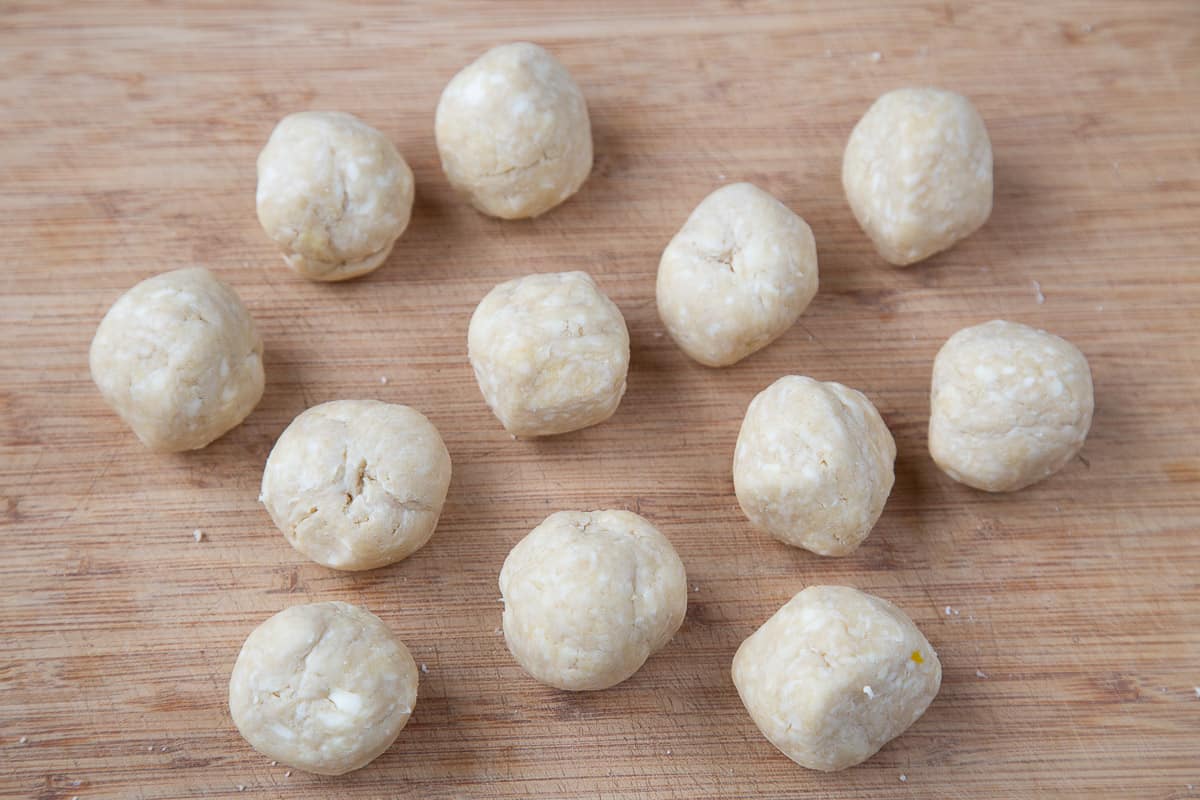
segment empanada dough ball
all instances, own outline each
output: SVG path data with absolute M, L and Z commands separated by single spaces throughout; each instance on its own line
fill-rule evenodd
M 584 96 L 564 66 L 545 50 L 534 44 L 522 42 L 494 47 L 458 73 L 444 89 L 436 109 L 435 134 L 443 169 L 451 185 L 482 213 L 506 219 L 536 217 L 563 202 L 578 190 L 590 173 L 593 157 L 591 128 Z
M 992 212 L 993 168 L 991 144 L 982 119 L 965 96 L 936 88 L 907 88 L 889 92 L 877 100 L 853 129 L 844 156 L 842 177 L 844 189 L 854 215 L 883 258 L 894 265 L 909 265 L 946 249 L 981 227 Z
M 261 498 L 277 527 L 297 550 L 323 566 L 352 571 L 373 569 L 404 559 L 424 545 L 433 536 L 451 479 L 451 458 L 438 432 L 429 420 L 411 407 L 368 400 L 338 400 L 312 407 L 297 416 L 276 442 L 264 469 Z
M 844 556 L 855 550 L 870 532 L 881 513 L 894 482 L 895 443 L 874 405 L 860 392 L 834 382 L 822 382 L 806 377 L 785 375 L 752 399 L 743 421 L 735 449 L 733 476 L 737 500 L 754 527 L 785 543 L 827 556 Z
M 701 202 L 663 252 L 658 271 L 656 295 L 659 314 L 672 338 L 690 357 L 703 364 L 716 367 L 730 365 L 771 343 L 793 325 L 818 290 L 817 257 L 813 235 L 807 223 L 768 193 L 749 183 L 736 183 L 717 189 Z
M 733 660 L 732 677 L 742 701 L 757 726 L 771 743 L 799 765 L 826 772 L 843 769 L 864 761 L 918 720 L 939 691 L 942 667 L 931 645 L 904 612 L 883 599 L 843 586 L 811 586 L 796 595 L 741 644 Z
M 939 467 L 954 479 L 975 488 L 995 492 L 1017 491 L 1058 471 L 1078 453 L 1089 430 L 1094 410 L 1093 386 L 1088 361 L 1074 345 L 1058 336 L 1017 323 L 997 320 L 960 330 L 945 343 L 936 357 L 933 368 L 929 438 L 930 453 Z
M 629 362 L 629 335 L 621 312 L 585 272 L 571 272 L 530 275 L 498 285 L 479 303 L 470 322 L 468 334 L 469 358 L 483 396 L 506 430 L 516 436 L 537 436 L 559 434 L 603 422 L 614 413 L 624 393 Z
M 688 600 L 685 568 L 669 541 L 644 518 L 625 510 L 553 513 L 513 548 L 500 571 L 499 586 L 504 603 L 503 628 L 508 647 L 519 664 L 534 678 L 551 686 L 572 691 L 606 689 L 632 676 L 650 656 L 670 640 L 684 619 Z
M 319 281 L 340 281 L 368 273 L 382 264 L 409 223 L 414 195 L 414 180 L 410 168 L 393 145 L 382 133 L 346 112 L 297 112 L 281 119 L 258 158 L 257 216 L 265 232 L 281 249 L 286 263 L 307 279 Z
M 155 451 L 172 452 L 202 448 L 240 423 L 256 406 L 264 391 L 263 343 L 249 314 L 233 289 L 202 268 L 188 268 L 161 274 L 138 283 L 115 302 L 101 321 L 90 348 L 90 372 L 105 400 L 131 428 L 144 445 Z
M 250 745 L 268 758 L 311 773 L 338 775 L 363 767 L 386 750 L 406 725 L 417 700 L 418 674 L 415 662 L 404 644 L 376 616 L 361 608 L 338 601 L 289 607 L 265 621 L 248 636 L 236 660 L 229 686 L 229 704 L 233 722 Z

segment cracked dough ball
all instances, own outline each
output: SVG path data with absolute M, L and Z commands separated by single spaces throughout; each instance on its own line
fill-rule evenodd
M 249 744 L 266 757 L 298 769 L 325 775 L 338 775 L 361 768 L 383 753 L 406 725 L 417 700 L 418 670 L 407 648 L 376 616 L 361 608 L 341 602 L 326 602 L 290 607 L 267 619 L 248 636 L 235 662 L 229 689 L 229 706 L 234 723 Z
M 932 647 L 910 619 L 892 603 L 849 587 L 813 585 L 797 594 L 741 644 L 733 660 L 732 677 L 744 705 L 763 735 L 789 758 L 806 768 L 825 771 L 841 770 L 864 761 L 918 720 L 937 694 L 941 683 L 941 665 Z
M 563 433 L 600 423 L 614 414 L 624 393 L 629 362 L 629 335 L 621 312 L 585 272 L 535 274 L 498 285 L 479 303 L 469 324 L 468 355 L 483 396 L 506 430 L 515 436 L 539 436 Z
M 672 338 L 691 357 L 704 365 L 717 367 L 733 364 L 775 340 L 793 325 L 818 290 L 817 257 L 814 238 L 806 222 L 773 197 L 750 183 L 736 183 L 717 189 L 701 202 L 663 252 L 658 271 L 656 295 L 659 314 Z
M 896 449 L 892 436 L 873 404 L 860 392 L 834 382 L 822 382 L 806 377 L 785 375 L 750 401 L 735 447 L 733 475 L 737 500 L 754 527 L 785 543 L 825 556 L 844 556 L 854 551 L 867 537 L 879 517 L 893 485 Z
M 436 109 L 435 134 L 443 169 L 451 185 L 482 213 L 506 219 L 536 217 L 563 202 L 578 190 L 590 173 L 593 157 L 591 128 L 584 96 L 563 65 L 541 47 L 530 43 L 513 43 L 493 48 L 458 73 L 444 89 Z
M 261 499 L 279 530 L 298 551 L 326 567 L 354 572 L 378 568 L 406 558 L 428 542 L 438 522 L 451 478 L 451 458 L 436 428 L 422 414 L 407 406 L 368 400 L 338 400 L 312 407 L 296 417 L 276 442 L 264 469 Z
M 1056 473 L 1080 451 L 1090 427 L 1094 408 L 1093 386 L 1088 361 L 1074 345 L 1055 335 L 1017 323 L 998 320 L 960 330 L 944 344 L 934 361 L 928 446 L 935 463 L 952 478 L 971 487 L 993 492 L 1015 491 Z
M 687 602 L 687 582 L 684 567 L 669 541 L 645 519 L 628 511 L 610 510 L 587 512 L 558 512 L 548 517 L 511 550 L 500 573 L 499 586 L 504 603 L 503 628 L 507 645 L 518 663 L 534 678 L 553 687 L 573 691 L 605 689 L 632 677 L 649 656 L 668 643 L 684 619 Z
M 853 129 L 844 155 L 842 179 L 847 199 L 858 222 L 886 261 L 899 266 L 911 264 L 948 248 L 981 227 L 991 214 L 993 191 L 993 165 L 991 144 L 982 119 L 966 97 L 936 88 L 909 88 L 892 91 L 879 98 Z
M 340 281 L 366 274 L 382 264 L 409 223 L 414 195 L 413 173 L 391 142 L 382 133 L 349 114 L 338 112 L 301 112 L 281 119 L 258 158 L 257 214 L 264 231 L 278 245 L 287 264 L 309 280 Z
M 263 393 L 262 341 L 250 316 L 234 290 L 200 267 L 162 273 L 139 283 L 119 298 L 102 319 L 90 347 L 90 371 L 103 397 L 149 449 L 164 453 L 202 448 L 242 422 L 256 406 Z

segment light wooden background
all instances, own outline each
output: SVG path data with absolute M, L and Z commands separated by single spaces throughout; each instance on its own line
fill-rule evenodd
M 1173 798 L 1200 796 L 1200 243 L 1200 3 L 985 3 L 466 3 L 431 8 L 385 3 L 170 4 L 4 2 L 0 19 L 0 796 L 70 798 Z M 741 707 L 727 672 L 736 645 L 791 595 L 810 583 L 848 583 L 898 602 L 936 645 L 946 671 L 941 693 L 921 722 L 866 764 L 832 776 L 799 769 L 762 739 Z M 508 548 L 553 509 L 632 508 L 654 521 L 676 544 L 694 585 L 687 621 L 675 640 L 623 686 L 601 693 L 567 694 L 536 685 L 511 661 L 499 632 L 497 573 Z M 277 434 L 305 406 L 347 396 L 413 404 L 439 426 L 454 458 L 454 480 L 438 534 L 409 561 L 367 574 L 339 574 L 307 562 L 287 545 L 256 502 L 262 465 Z M 390 623 L 426 667 L 415 716 L 394 747 L 365 770 L 334 780 L 271 766 L 237 736 L 226 707 L 227 675 L 244 636 L 265 617 L 291 604 L 336 599 L 362 604 Z M 205 264 L 241 292 L 266 338 L 267 394 L 245 424 L 202 452 L 171 457 L 146 453 L 101 401 L 88 376 L 87 345 L 104 310 L 125 288 L 154 273 Z M 931 358 L 955 329 L 997 316 L 1047 327 L 1079 344 L 1094 368 L 1098 413 L 1083 455 L 1052 479 L 1013 496 L 989 496 L 952 483 L 932 465 L 924 445 Z M 752 533 L 735 505 L 729 469 L 739 420 L 752 395 L 785 372 L 838 380 L 865 391 L 880 407 L 898 442 L 897 484 L 875 533 L 852 558 L 822 559 Z M 720 372 L 691 364 L 662 334 L 652 298 L 658 254 L 694 205 L 715 186 L 741 178 L 762 185 L 808 219 L 818 240 L 822 288 L 798 326 L 768 350 Z M 436 98 L 453 73 L 491 44 L 536 39 L 566 63 L 587 95 L 595 128 L 596 168 L 578 197 L 536 222 L 503 222 L 481 217 L 452 195 L 440 172 L 431 131 Z M 546 441 L 511 441 L 484 407 L 464 354 L 472 307 L 493 284 L 527 272 L 587 269 L 625 312 L 634 344 L 628 395 L 609 423 Z M 353 111 L 391 136 L 414 168 L 419 189 L 411 227 L 383 269 L 348 285 L 311 285 L 290 274 L 259 229 L 254 214 L 254 157 L 280 115 L 310 108 Z M 995 147 L 996 208 L 987 227 L 952 251 L 906 271 L 883 265 L 855 224 L 840 190 L 840 154 L 853 123 L 880 92 L 907 84 L 936 84 L 968 93 L 985 117 Z

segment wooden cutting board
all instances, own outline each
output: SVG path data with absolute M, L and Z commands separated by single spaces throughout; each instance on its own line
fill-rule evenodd
M 1200 4 L 1179 3 L 457 3 L 436 9 L 386 3 L 157 4 L 5 2 L 0 10 L 0 510 L 0 796 L 70 798 L 1165 798 L 1200 797 L 1200 251 Z M 942 692 L 921 721 L 867 763 L 836 775 L 806 772 L 763 740 L 742 708 L 727 673 L 736 645 L 795 592 L 813 583 L 851 584 L 899 603 L 937 646 L 946 672 Z M 509 548 L 552 510 L 610 507 L 637 510 L 670 536 L 688 567 L 692 590 L 685 626 L 633 679 L 607 692 L 571 695 L 535 684 L 513 663 L 499 634 L 498 570 Z M 435 539 L 407 562 L 365 574 L 340 574 L 309 563 L 286 544 L 256 501 L 262 466 L 276 436 L 307 405 L 352 396 L 413 404 L 440 427 L 454 459 L 454 483 Z M 368 768 L 338 779 L 309 776 L 258 757 L 234 730 L 225 704 L 229 669 L 247 632 L 290 604 L 335 599 L 366 605 L 396 630 L 425 668 L 415 715 L 395 746 Z M 248 422 L 203 451 L 171 457 L 147 453 L 103 404 L 88 375 L 87 348 L 98 320 L 120 292 L 153 273 L 205 264 L 241 292 L 266 339 L 267 392 Z M 1055 477 L 1016 495 L 991 496 L 957 485 L 935 469 L 924 446 L 931 358 L 958 327 L 998 317 L 1028 322 L 1071 338 L 1090 358 L 1098 396 L 1094 427 L 1081 456 Z M 899 444 L 896 487 L 872 537 L 850 558 L 824 559 L 774 543 L 749 528 L 734 500 L 729 467 L 740 418 L 752 395 L 786 372 L 838 380 L 867 392 L 883 413 Z M 753 180 L 807 218 L 818 240 L 822 289 L 800 323 L 772 347 L 724 371 L 694 365 L 663 334 L 652 296 L 659 252 L 705 193 L 732 180 Z M 447 79 L 490 45 L 523 38 L 542 42 L 568 66 L 589 99 L 597 151 L 592 177 L 572 201 L 537 221 L 503 222 L 477 215 L 447 188 L 432 139 L 433 108 Z M 623 406 L 605 425 L 544 441 L 512 441 L 483 405 L 464 353 L 471 309 L 495 283 L 532 271 L 587 269 L 622 308 L 632 334 L 633 365 Z M 347 285 L 310 285 L 287 271 L 254 219 L 254 158 L 279 116 L 306 108 L 353 111 L 392 137 L 415 170 L 418 190 L 412 225 L 382 270 Z M 995 213 L 981 232 L 951 251 L 907 270 L 884 265 L 855 224 L 840 190 L 840 155 L 851 126 L 882 91 L 931 83 L 968 93 L 985 117 L 995 148 Z

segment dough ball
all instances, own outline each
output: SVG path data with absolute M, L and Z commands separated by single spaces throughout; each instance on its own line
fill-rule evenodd
M 991 214 L 993 189 L 992 148 L 982 119 L 966 97 L 948 91 L 931 88 L 910 88 L 891 91 L 878 99 L 854 128 L 844 155 L 842 179 L 846 195 L 855 216 L 883 258 L 894 265 L 909 265 L 946 249 L 980 228 Z
M 995 492 L 1019 490 L 1058 471 L 1080 451 L 1090 427 L 1094 409 L 1093 386 L 1088 361 L 1076 347 L 1060 337 L 1021 324 L 997 320 L 958 331 L 943 346 L 934 361 L 928 446 L 935 463 L 953 479 L 978 489 Z
M 657 276 L 657 302 L 659 314 L 672 338 L 690 357 L 703 364 L 716 367 L 730 365 L 759 350 L 787 331 L 802 313 L 818 290 L 817 258 L 814 238 L 806 222 L 769 194 L 750 183 L 738 183 L 719 188 L 702 201 L 663 252 Z
M 407 406 L 368 400 L 339 400 L 312 407 L 296 417 L 276 442 L 264 469 L 261 498 L 277 527 L 297 550 L 323 566 L 352 571 L 373 569 L 405 559 L 431 538 L 439 518 L 451 478 L 451 458 L 437 430 L 422 414 Z
M 380 267 L 409 223 L 414 195 L 413 173 L 390 141 L 382 133 L 349 114 L 338 112 L 304 112 L 289 115 L 279 122 L 258 158 L 257 214 L 264 231 L 282 250 L 286 263 L 306 278 L 318 281 L 339 281 L 362 275 Z
M 606 689 L 631 677 L 650 656 L 670 640 L 685 618 L 688 587 L 684 567 L 669 541 L 645 519 L 625 510 L 553 513 L 512 549 L 501 570 L 499 584 L 504 604 L 503 629 L 508 647 L 519 664 L 534 678 L 551 686 L 572 691 Z
M 624 393 L 629 361 L 629 335 L 621 312 L 585 272 L 535 274 L 498 285 L 479 303 L 470 322 L 468 334 L 469 358 L 483 396 L 506 430 L 516 436 L 539 436 L 563 433 L 603 422 L 614 413 Z
M 265 621 L 248 636 L 235 663 L 228 691 L 232 719 L 245 740 L 266 757 L 311 773 L 338 775 L 361 768 L 383 753 L 406 725 L 417 700 L 418 674 L 414 660 L 403 643 L 373 613 L 339 601 L 289 607 Z
M 772 744 L 797 763 L 812 770 L 835 771 L 863 762 L 918 720 L 939 691 L 942 669 L 933 648 L 910 619 L 892 603 L 849 587 L 813 585 L 797 594 L 741 644 L 733 660 L 732 677 L 742 701 L 757 726 Z
M 234 290 L 200 267 L 163 273 L 138 283 L 115 302 L 101 321 L 90 348 L 90 371 L 103 397 L 148 448 L 164 453 L 202 448 L 240 423 L 255 408 L 263 393 L 262 341 L 250 316 Z
M 867 537 L 881 513 L 894 482 L 895 443 L 874 405 L 860 392 L 834 382 L 820 382 L 807 377 L 784 376 L 756 396 L 749 405 L 736 444 L 733 473 L 737 501 L 753 525 L 785 543 L 827 556 L 844 556 L 854 551 Z
M 508 219 L 538 216 L 563 202 L 579 189 L 591 170 L 593 153 L 590 123 L 584 96 L 563 65 L 541 47 L 530 43 L 513 43 L 493 48 L 458 73 L 444 89 L 436 110 L 435 134 L 443 169 L 451 185 L 468 199 L 475 208 L 488 215 Z

